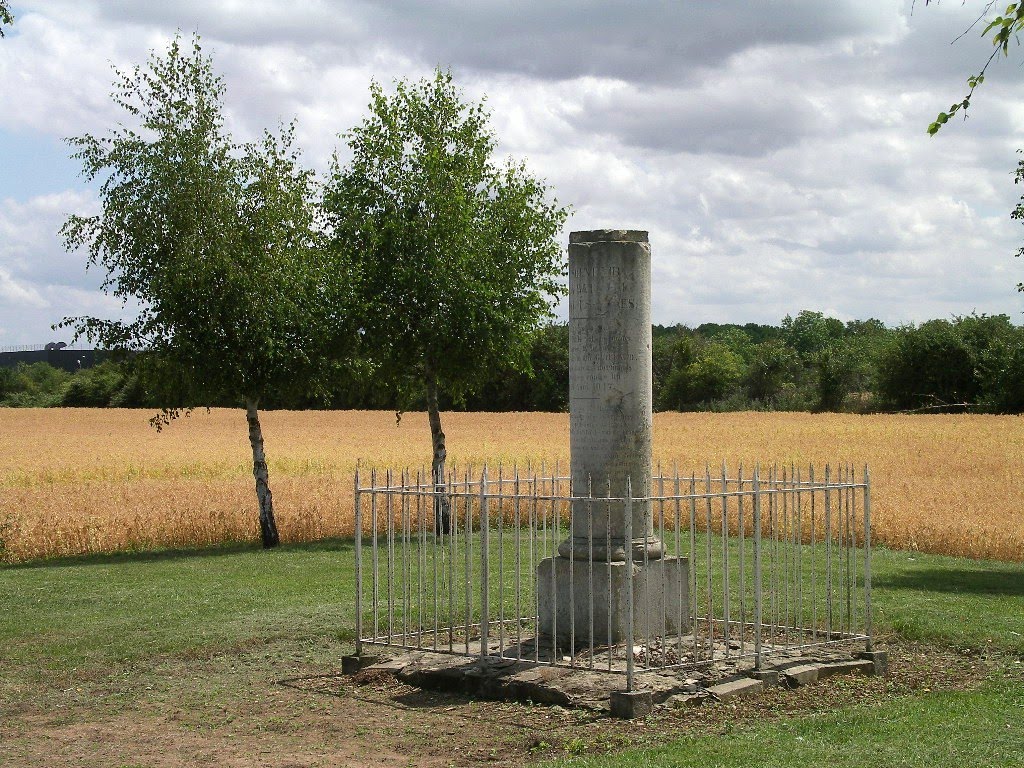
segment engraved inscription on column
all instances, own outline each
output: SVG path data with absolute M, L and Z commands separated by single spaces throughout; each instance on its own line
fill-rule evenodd
M 646 232 L 611 230 L 571 233 L 569 251 L 570 450 L 573 485 L 584 496 L 589 483 L 596 495 L 625 496 L 628 476 L 634 497 L 649 496 L 651 469 L 651 365 L 650 252 Z M 594 547 L 595 558 L 625 559 L 624 509 L 593 515 L 594 540 L 605 541 L 610 528 L 613 552 L 605 552 L 606 546 Z M 570 547 L 580 552 L 589 552 L 588 519 L 593 505 L 577 504 L 573 535 L 560 549 L 565 555 Z M 660 543 L 645 544 L 653 538 L 649 525 L 644 529 L 644 505 L 634 504 L 634 542 L 627 546 L 647 546 L 649 556 L 660 557 Z

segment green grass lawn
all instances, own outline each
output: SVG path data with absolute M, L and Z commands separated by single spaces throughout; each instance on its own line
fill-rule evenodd
M 24 690 L 26 682 L 57 682 L 72 675 L 98 674 L 123 664 L 158 664 L 161 659 L 225 653 L 280 639 L 352 641 L 354 622 L 354 576 L 352 542 L 326 542 L 271 551 L 237 548 L 82 558 L 0 567 L 0 710 L 5 691 Z M 991 766 L 1024 764 L 1024 676 L 1014 659 L 1024 659 L 1024 566 L 876 549 L 874 563 L 875 628 L 880 635 L 939 644 L 965 651 L 994 650 L 1007 654 L 1007 673 L 984 682 L 978 690 L 906 694 L 872 707 L 856 707 L 737 729 L 721 736 L 686 738 L 661 746 L 584 761 L 586 765 L 775 766 L 816 764 L 845 765 L 958 765 Z

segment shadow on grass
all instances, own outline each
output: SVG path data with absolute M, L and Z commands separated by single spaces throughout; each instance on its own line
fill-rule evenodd
M 254 554 L 265 553 L 269 558 L 279 554 L 298 553 L 337 552 L 350 553 L 353 548 L 353 539 L 325 539 L 312 542 L 287 543 L 273 549 L 263 550 L 257 542 L 235 542 L 195 548 L 176 548 L 107 553 L 100 553 L 33 560 L 14 564 L 0 564 L 0 570 L 22 570 L 42 568 L 53 568 L 170 561 L 220 557 L 241 554 Z
M 1024 566 L 1019 571 L 930 568 L 910 571 L 903 573 L 874 577 L 872 583 L 874 588 L 892 590 L 908 590 L 949 593 L 980 594 L 1024 596 Z

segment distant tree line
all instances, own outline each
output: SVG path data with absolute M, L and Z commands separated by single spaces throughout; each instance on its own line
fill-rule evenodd
M 891 328 L 876 319 L 844 322 L 818 312 L 802 311 L 776 325 L 706 323 L 693 328 L 682 325 L 653 327 L 653 366 L 655 409 L 678 411 L 727 411 L 750 410 L 879 412 L 1024 412 L 1024 329 L 1013 325 L 1007 315 L 972 315 Z M 164 407 L 167 400 L 153 398 L 127 361 L 108 360 L 94 367 L 69 374 L 41 363 L 0 370 L 0 406 Z M 442 395 L 443 409 L 491 411 L 564 411 L 568 409 L 568 330 L 565 324 L 551 324 L 534 333 L 529 346 L 530 373 L 498 367 L 474 393 L 457 401 Z M 372 375 L 316 397 L 278 396 L 266 402 L 268 408 L 308 408 L 424 410 L 428 392 Z M 238 402 L 210 400 L 210 406 L 238 406 Z

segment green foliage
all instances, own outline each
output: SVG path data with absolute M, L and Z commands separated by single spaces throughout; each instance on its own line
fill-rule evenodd
M 437 70 L 433 78 L 414 83 L 399 80 L 390 96 L 376 82 L 371 85 L 370 116 L 346 135 L 353 158 L 345 165 L 336 157 L 324 198 L 333 254 L 353 262 L 360 286 L 361 328 L 366 350 L 381 374 L 409 396 L 419 393 L 426 381 L 458 402 L 479 389 L 496 370 L 529 371 L 532 335 L 549 314 L 549 301 L 564 291 L 558 279 L 563 273 L 562 248 L 556 239 L 567 211 L 549 198 L 549 189 L 520 163 L 494 164 L 496 142 L 484 104 L 466 103 L 447 72 Z
M 916 328 L 912 327 L 903 328 L 883 351 L 879 364 L 879 395 L 896 409 L 941 408 L 971 402 L 977 396 L 979 389 L 975 374 L 977 356 L 954 323 L 944 320 L 931 320 Z
M 753 400 L 768 403 L 782 394 L 787 385 L 791 385 L 800 368 L 799 354 L 780 340 L 773 340 L 756 345 L 753 350 L 744 383 L 749 395 Z
M 14 17 L 10 10 L 8 0 L 0 0 L 0 38 L 4 38 L 5 34 L 3 28 L 4 25 L 12 25 L 14 22 Z
M 782 320 L 781 325 L 786 343 L 795 350 L 802 360 L 808 363 L 812 362 L 816 356 L 832 344 L 843 337 L 845 330 L 843 323 L 835 318 L 827 317 L 821 312 L 801 310 L 795 319 L 788 315 Z
M 43 362 L 29 364 L 20 363 L 13 368 L 0 369 L 0 406 L 17 407 L 49 407 L 61 405 L 64 388 L 72 377 L 72 374 Z
M 569 365 L 568 358 L 568 326 L 564 324 L 551 324 L 541 328 L 534 336 L 530 344 L 530 363 L 528 371 L 519 371 L 509 368 L 499 371 L 474 395 L 468 397 L 464 403 L 467 410 L 514 411 L 538 411 L 559 412 L 568 410 Z
M 856 360 L 850 348 L 838 342 L 832 342 L 816 353 L 813 359 L 813 364 L 817 377 L 817 400 L 816 411 L 840 411 L 847 396 L 853 385 L 856 369 Z
M 104 361 L 94 367 L 80 370 L 72 376 L 62 391 L 61 405 L 67 407 L 106 407 L 111 405 L 125 384 L 125 375 L 122 367 L 111 361 Z
M 70 217 L 62 229 L 68 248 L 86 248 L 90 263 L 105 270 L 104 291 L 141 305 L 139 317 L 128 323 L 89 317 L 69 318 L 62 322 L 108 349 L 135 351 L 134 366 L 146 389 L 159 393 L 164 404 L 193 406 L 226 400 L 255 400 L 296 390 L 324 389 L 333 338 L 326 329 L 338 318 L 326 314 L 346 307 L 344 272 L 327 270 L 319 257 L 318 228 L 312 203 L 315 187 L 311 172 L 300 167 L 291 125 L 252 144 L 236 145 L 225 132 L 223 112 L 224 86 L 195 38 L 190 52 L 175 38 L 165 56 L 151 54 L 147 67 L 119 73 L 113 97 L 129 119 L 105 137 L 85 136 L 69 140 L 88 180 L 101 180 L 101 214 Z
M 1010 40 L 1015 39 L 1024 28 L 1024 3 L 1010 3 L 1001 14 L 986 18 L 987 14 L 998 4 L 994 1 L 987 3 L 978 21 L 984 20 L 986 24 L 981 33 L 983 37 L 991 33 L 991 39 L 994 49 L 979 72 L 968 77 L 967 82 L 968 92 L 962 100 L 951 105 L 947 111 L 940 112 L 927 129 L 928 135 L 935 135 L 953 116 L 962 111 L 965 117 L 975 90 L 984 83 L 986 70 L 992 62 L 1000 53 L 1007 57 Z M 931 0 L 926 0 L 926 5 L 930 4 Z
M 688 340 L 680 342 L 684 351 L 678 353 L 673 367 L 660 393 L 660 407 L 664 409 L 691 410 L 705 404 L 724 398 L 743 376 L 744 364 L 742 357 L 722 342 L 713 340 L 705 342 L 697 348 Z

